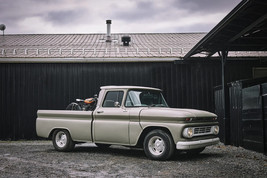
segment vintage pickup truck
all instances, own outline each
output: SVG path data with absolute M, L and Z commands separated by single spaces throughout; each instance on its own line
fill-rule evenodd
M 36 130 L 38 136 L 51 139 L 56 150 L 61 151 L 71 151 L 77 143 L 90 142 L 94 143 L 100 147 L 107 147 L 114 144 L 135 147 L 139 147 L 143 148 L 146 155 L 149 159 L 164 160 L 170 159 L 176 149 L 185 151 L 194 154 L 199 153 L 205 149 L 205 147 L 219 143 L 218 135 L 219 131 L 217 116 L 209 112 L 198 110 L 169 108 L 160 89 L 148 87 L 126 86 L 103 86 L 98 96 L 97 106 L 94 111 L 78 111 L 56 110 L 37 110 Z

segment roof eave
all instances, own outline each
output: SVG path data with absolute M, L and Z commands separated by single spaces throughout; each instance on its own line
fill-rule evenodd
M 198 53 L 202 51 L 196 50 L 199 49 L 204 44 L 212 38 L 224 27 L 228 24 L 230 23 L 230 21 L 236 13 L 240 11 L 244 6 L 250 2 L 252 1 L 250 0 L 243 0 L 227 15 L 215 26 L 212 30 L 197 43 L 184 57 L 185 60 L 189 58 L 193 55 Z M 208 56 L 212 56 L 217 51 L 213 52 L 215 51 L 211 52 L 210 52 Z

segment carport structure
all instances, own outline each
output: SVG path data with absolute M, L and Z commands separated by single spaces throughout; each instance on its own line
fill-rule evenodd
M 225 130 L 225 132 L 222 139 L 225 144 L 231 144 L 229 139 L 230 125 L 231 119 L 238 119 L 236 118 L 230 118 L 229 92 L 225 75 L 225 69 L 227 68 L 228 60 L 228 53 L 243 51 L 248 51 L 262 53 L 267 51 L 267 1 L 263 0 L 243 0 L 220 22 L 205 36 L 184 56 L 184 60 L 193 59 L 197 55 L 203 55 L 207 58 L 212 58 L 218 53 L 221 60 L 221 66 L 222 86 L 221 95 L 222 113 L 220 113 L 222 118 L 221 121 Z M 267 136 L 267 118 L 265 117 L 266 113 L 263 105 L 262 110 L 261 126 L 263 130 L 262 134 L 263 142 L 263 150 L 266 154 L 267 142 L 266 144 Z M 239 130 L 236 134 L 242 133 L 242 118 L 241 118 Z M 262 104 L 264 99 L 265 98 L 260 98 Z M 240 139 L 245 140 L 242 136 L 238 139 Z M 265 61 L 265 57 L 260 60 Z M 243 147 L 245 145 L 239 144 Z

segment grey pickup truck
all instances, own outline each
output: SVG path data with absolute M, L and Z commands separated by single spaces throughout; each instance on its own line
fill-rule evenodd
M 219 143 L 218 135 L 219 131 L 217 116 L 212 113 L 204 111 L 191 109 L 180 109 L 168 107 L 160 89 L 148 87 L 128 86 L 103 86 L 100 91 L 95 109 L 92 111 L 78 111 L 56 110 L 37 110 L 36 130 L 38 136 L 51 139 L 56 150 L 61 151 L 71 151 L 75 146 L 75 144 L 87 142 L 95 143 L 98 147 L 108 147 L 111 145 L 119 145 L 142 148 L 148 158 L 158 160 L 168 160 L 173 154 L 175 149 L 184 151 L 188 153 L 195 154 L 199 153 L 205 149 L 205 147 Z

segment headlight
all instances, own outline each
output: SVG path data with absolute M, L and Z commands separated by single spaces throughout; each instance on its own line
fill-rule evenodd
M 215 135 L 217 135 L 219 132 L 219 126 L 213 126 L 213 129 L 212 130 Z
M 192 138 L 193 136 L 193 128 L 185 128 L 183 132 L 183 136 L 187 138 Z

